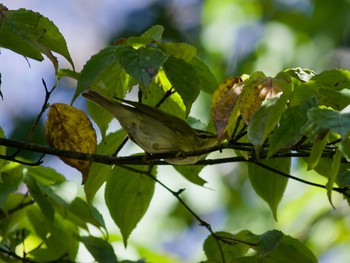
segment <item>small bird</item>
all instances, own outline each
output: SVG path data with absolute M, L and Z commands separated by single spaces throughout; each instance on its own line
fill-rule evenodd
M 208 148 L 217 145 L 217 136 L 208 132 L 194 129 L 187 124 L 184 120 L 158 109 L 141 103 L 120 99 L 111 99 L 103 95 L 99 92 L 93 89 L 88 89 L 82 93 L 82 96 L 91 101 L 106 109 L 118 120 L 120 124 L 127 133 L 130 139 L 142 148 L 146 152 L 150 154 L 168 153 L 175 152 L 179 153 L 179 157 L 184 152 L 194 151 Z M 192 156 L 184 158 L 174 158 L 164 159 L 167 163 L 182 165 L 193 164 L 199 161 L 202 156 Z

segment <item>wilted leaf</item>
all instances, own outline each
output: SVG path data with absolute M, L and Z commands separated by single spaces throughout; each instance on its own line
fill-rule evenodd
M 50 106 L 50 110 L 49 110 L 45 133 L 47 142 L 50 146 L 58 149 L 86 153 L 96 153 L 96 135 L 91 123 L 83 111 L 80 110 L 66 104 L 57 103 Z M 83 176 L 83 183 L 86 181 L 90 168 L 92 162 L 89 160 L 82 160 L 72 159 L 64 157 L 60 157 L 65 163 L 81 171 Z
M 230 117 L 234 116 L 234 120 L 231 122 L 231 126 L 235 124 L 240 112 L 239 111 L 239 107 L 237 103 L 238 96 L 240 95 L 244 85 L 244 80 L 240 77 L 230 77 L 221 84 L 219 86 L 214 93 L 212 97 L 211 104 L 211 116 L 214 122 L 215 127 L 219 138 L 225 137 L 227 135 L 227 131 Z

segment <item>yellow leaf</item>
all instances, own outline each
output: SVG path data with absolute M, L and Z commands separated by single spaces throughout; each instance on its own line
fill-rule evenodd
M 45 132 L 46 139 L 49 145 L 58 149 L 86 153 L 96 153 L 96 134 L 89 119 L 87 117 L 84 112 L 69 105 L 60 103 L 57 103 L 50 106 Z M 87 161 L 68 158 L 64 157 L 60 157 L 65 163 L 77 169 L 82 173 L 83 183 L 87 180 L 88 175 L 92 161 L 87 159 Z
M 261 72 L 256 72 L 251 77 L 245 84 L 245 86 L 240 97 L 240 102 L 239 102 L 242 118 L 247 125 L 253 115 L 261 105 L 264 100 L 274 97 L 281 92 L 282 92 L 282 88 L 278 85 L 275 84 L 272 77 L 267 77 Z
M 242 77 L 231 77 L 227 79 L 221 84 L 219 86 L 214 93 L 212 97 L 211 104 L 211 114 L 218 136 L 220 139 L 226 136 L 227 128 L 231 114 L 236 111 L 234 111 L 237 99 L 241 92 L 244 85 L 244 81 L 247 77 L 247 75 L 243 75 Z M 234 116 L 237 118 L 239 116 L 239 112 L 237 112 L 238 116 Z

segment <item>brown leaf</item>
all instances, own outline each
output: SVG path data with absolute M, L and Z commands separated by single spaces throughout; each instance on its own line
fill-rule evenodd
M 272 98 L 282 91 L 281 87 L 273 84 L 273 77 L 263 77 L 251 81 L 247 81 L 240 97 L 240 111 L 243 119 L 246 124 L 248 124 L 252 116 L 257 110 L 261 106 L 262 102 L 266 99 Z
M 227 79 L 221 84 L 219 86 L 214 93 L 212 97 L 211 104 L 211 115 L 219 138 L 225 137 L 229 120 L 237 101 L 237 99 L 241 92 L 244 85 L 244 80 L 248 78 L 247 74 L 240 77 L 231 77 Z
M 96 153 L 96 134 L 89 119 L 87 117 L 84 112 L 69 105 L 60 103 L 57 103 L 50 106 L 45 132 L 46 139 L 49 145 L 58 149 L 86 153 Z M 64 157 L 60 157 L 65 163 L 77 169 L 82 173 L 83 179 L 83 184 L 87 179 L 92 161 L 88 160 L 87 161 L 68 158 Z

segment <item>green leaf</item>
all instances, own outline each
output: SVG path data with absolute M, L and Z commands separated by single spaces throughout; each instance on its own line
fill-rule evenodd
M 190 62 L 197 55 L 197 51 L 195 47 L 191 45 L 184 43 L 177 43 L 169 42 L 165 44 L 161 43 L 157 45 L 162 48 L 166 53 L 168 55 L 176 58 L 181 59 L 187 62 Z
M 314 71 L 309 69 L 303 69 L 299 67 L 297 68 L 291 68 L 283 71 L 289 74 L 290 76 L 295 78 L 301 81 L 306 82 L 308 81 L 316 75 Z
M 66 179 L 64 176 L 53 169 L 49 167 L 39 166 L 29 166 L 31 167 L 26 167 L 26 172 L 24 173 L 28 174 L 33 177 L 37 181 L 44 185 L 51 185 L 64 182 Z
M 22 182 L 23 178 L 23 174 L 22 171 L 23 167 L 16 164 L 15 165 L 11 164 L 6 165 L 8 166 L 3 167 L 2 176 L 2 180 L 0 183 L 0 209 L 2 209 L 6 203 L 8 195 L 16 191 Z
M 103 49 L 93 56 L 87 62 L 84 66 L 81 72 L 78 80 L 77 87 L 76 91 L 72 99 L 72 104 L 77 96 L 91 85 L 106 68 L 111 70 L 106 71 L 111 75 L 115 74 L 112 69 L 114 69 L 114 65 L 118 64 L 117 65 L 117 69 L 119 69 L 118 60 L 116 55 L 116 51 L 120 47 L 111 46 L 113 47 L 108 47 Z M 115 76 L 116 79 L 119 76 Z
M 323 130 L 323 132 L 320 132 L 316 138 L 313 142 L 313 143 L 310 155 L 307 161 L 308 165 L 307 169 L 310 170 L 315 168 L 319 162 L 322 156 L 324 148 L 325 148 L 328 142 L 329 132 L 329 130 Z
M 183 176 L 189 181 L 200 186 L 204 186 L 207 182 L 199 176 L 200 171 L 205 167 L 200 165 L 192 166 L 181 166 L 177 165 L 173 167 Z
M 289 179 L 285 177 L 278 174 L 273 171 L 264 168 L 254 163 L 248 163 L 248 169 L 249 179 L 255 191 L 263 200 L 267 202 L 271 210 L 276 221 L 277 221 L 277 211 L 278 205 L 282 198 L 286 188 Z M 290 158 L 275 158 L 267 160 L 259 162 L 279 171 L 283 172 L 288 174 L 290 170 L 291 160 Z
M 340 135 L 342 139 L 346 138 L 346 137 L 350 131 L 350 105 L 340 111 L 341 112 L 334 110 L 322 108 L 314 108 L 308 111 L 308 122 L 307 126 L 313 128 L 310 130 L 306 129 L 309 133 L 316 134 L 321 131 L 329 129 L 334 132 Z
M 43 60 L 42 54 L 45 54 L 52 62 L 57 72 L 58 66 L 58 62 L 56 57 L 51 52 L 55 52 L 66 58 L 74 69 L 74 65 L 67 48 L 66 41 L 54 23 L 47 18 L 38 13 L 26 9 L 12 10 L 8 10 L 1 4 L 2 10 L 0 24 L 0 46 L 11 50 L 17 53 L 30 58 L 41 61 Z
M 0 183 L 2 183 L 1 175 L 2 173 L 2 169 L 6 162 L 6 160 L 2 159 L 0 159 Z M 0 155 L 5 156 L 6 154 L 6 147 L 4 146 L 0 146 Z M 3 130 L 0 126 L 0 138 L 5 138 L 5 135 Z M 1 73 L 0 75 L 0 86 L 1 84 Z M 1 90 L 0 93 L 1 95 Z
M 289 96 L 289 91 L 285 90 L 282 95 L 278 95 L 270 99 L 266 99 L 258 109 L 253 115 L 249 123 L 248 128 L 248 137 L 250 141 L 254 146 L 258 152 L 260 148 L 270 134 L 276 127 L 279 122 L 281 116 L 285 109 Z
M 122 234 L 125 246 L 127 246 L 127 241 L 131 233 L 146 212 L 152 198 L 154 192 L 155 182 L 154 180 L 147 176 L 121 167 L 115 167 L 113 170 L 113 174 L 107 180 L 105 191 L 105 200 L 111 216 L 114 221 L 119 228 Z M 143 167 L 141 171 L 147 171 L 148 167 Z M 137 170 L 142 167 L 137 166 Z
M 332 161 L 331 167 L 329 175 L 327 185 L 326 183 L 327 195 L 328 199 L 333 208 L 335 209 L 335 208 L 332 202 L 332 198 L 333 186 L 338 175 L 341 163 L 342 154 L 340 150 L 338 149 L 337 149 Z
M 156 41 L 161 41 L 162 39 L 162 35 L 164 31 L 164 27 L 161 25 L 155 25 L 151 27 L 146 31 L 146 32 L 142 34 L 142 37 L 149 37 L 155 40 Z
M 201 90 L 208 93 L 209 94 L 213 94 L 216 89 L 219 85 L 218 81 L 205 63 L 201 61 L 198 57 L 195 57 L 189 62 L 191 66 L 195 69 L 200 80 L 199 85 Z
M 116 51 L 120 65 L 124 68 L 125 71 L 136 79 L 142 87 L 147 87 L 151 82 L 153 78 L 157 73 L 162 64 L 166 61 L 167 55 L 159 48 L 151 46 L 147 46 L 136 49 L 130 46 L 120 46 L 120 48 Z
M 242 242 L 236 242 L 236 240 L 239 240 L 248 242 L 252 242 L 253 236 L 249 231 L 244 230 L 239 233 L 235 235 L 225 232 L 216 232 L 215 235 L 227 241 L 228 242 L 217 241 L 212 235 L 208 236 L 203 245 L 203 248 L 208 260 L 207 262 L 237 262 L 234 260 L 246 254 L 249 249 L 248 245 Z M 225 261 L 223 261 L 221 251 L 222 251 Z M 243 240 L 249 236 L 248 240 Z M 221 248 L 220 252 L 219 244 Z
M 78 197 L 73 200 L 73 201 L 69 206 L 69 210 L 70 214 L 69 218 L 71 222 L 78 221 L 82 221 L 80 225 L 85 225 L 83 224 L 89 223 L 95 226 L 96 227 L 104 227 L 105 229 L 105 223 L 103 218 L 99 211 L 93 206 L 91 205 L 89 206 L 86 201 Z M 72 219 L 74 215 L 74 220 L 72 220 Z
M 68 220 L 66 220 L 58 215 L 57 215 L 52 223 L 48 224 L 44 217 L 39 210 L 35 207 L 31 207 L 27 212 L 27 217 L 32 225 L 35 232 L 43 241 L 44 245 L 37 248 L 30 252 L 30 256 L 37 262 L 45 262 L 54 261 L 60 259 L 64 261 L 63 259 L 67 259 L 74 260 L 76 256 L 78 248 L 78 242 L 76 238 L 78 235 L 78 230 L 77 226 Z
M 63 77 L 69 77 L 75 80 L 78 80 L 80 76 L 80 73 L 77 72 L 73 70 L 67 69 L 59 69 L 56 74 L 58 80 L 59 80 Z
M 163 64 L 163 68 L 165 72 L 167 77 L 171 83 L 173 88 L 176 90 L 181 97 L 186 107 L 186 116 L 188 116 L 191 107 L 193 102 L 195 101 L 198 96 L 200 92 L 200 88 L 199 83 L 200 83 L 200 79 L 196 71 L 193 66 L 183 60 L 173 57 L 169 57 L 167 61 Z
M 85 246 L 97 262 L 102 263 L 113 263 L 117 262 L 117 258 L 115 254 L 112 246 L 106 241 L 100 238 L 99 238 L 92 236 L 82 236 L 78 238 Z
M 41 190 L 37 184 L 41 184 L 35 180 L 31 175 L 27 174 L 26 175 L 24 181 L 28 188 L 31 195 L 34 199 L 40 208 L 42 212 L 42 214 L 46 217 L 49 222 L 52 222 L 54 219 L 54 210 L 51 204 L 48 200 L 45 195 Z
M 282 149 L 290 147 L 296 144 L 302 137 L 302 127 L 306 124 L 307 120 L 307 111 L 311 108 L 316 106 L 316 101 L 314 96 L 311 99 L 300 105 L 288 108 L 286 110 L 281 117 L 280 123 L 274 131 L 269 138 L 268 158 L 272 156 L 278 151 Z
M 318 88 L 319 96 L 320 103 L 338 110 L 342 109 L 350 104 L 350 91 L 349 87 L 350 83 L 350 71 L 346 70 L 333 69 L 324 71 L 312 78 L 312 80 Z
M 103 164 L 97 163 L 93 163 L 90 169 L 88 178 L 84 185 L 84 189 L 87 201 L 91 206 L 91 204 L 96 193 L 107 179 L 111 173 L 111 166 Z M 126 133 L 123 129 L 109 134 L 105 139 L 105 140 L 100 142 L 97 148 L 97 153 L 102 154 L 108 155 L 112 155 L 125 138 Z
M 338 148 L 345 158 L 346 158 L 347 162 L 350 162 L 350 138 L 348 137 L 346 138 L 339 143 Z
M 299 241 L 289 236 L 285 236 L 282 232 L 276 230 L 272 230 L 267 232 L 260 236 L 260 240 L 258 248 L 258 256 L 259 262 L 263 262 L 272 263 L 276 262 L 291 263 L 299 262 L 312 263 L 316 263 L 317 260 L 313 253 Z

